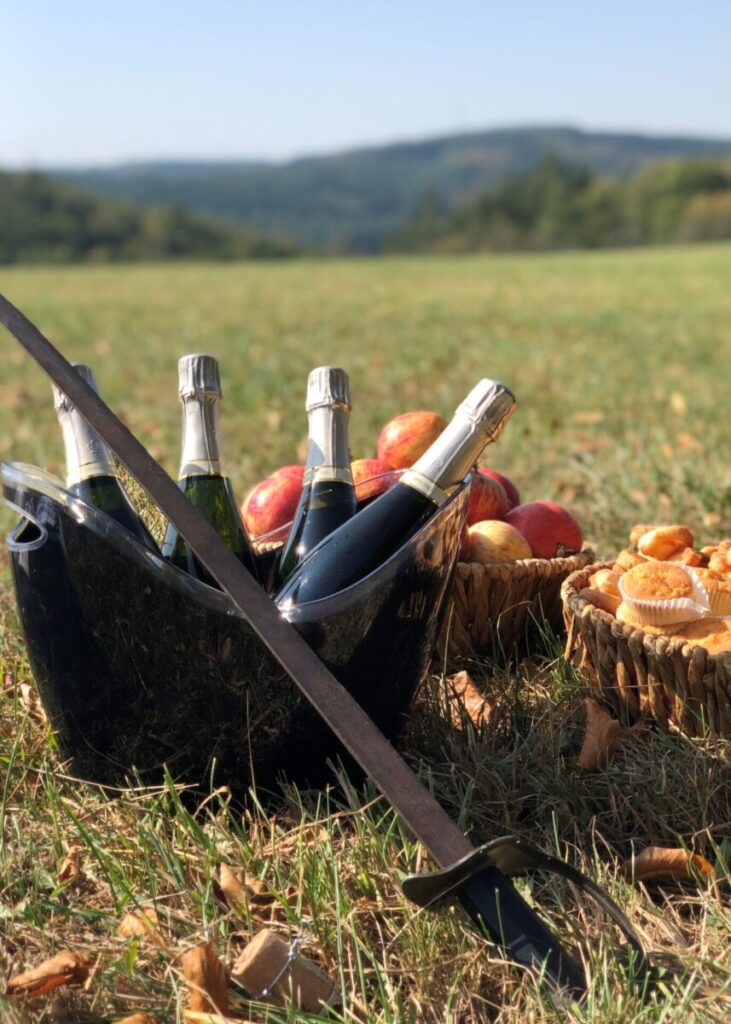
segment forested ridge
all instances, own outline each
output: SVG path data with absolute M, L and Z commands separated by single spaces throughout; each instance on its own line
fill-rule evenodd
M 331 252 L 380 252 L 386 239 L 416 212 L 425 195 L 431 195 L 442 210 L 451 210 L 507 180 L 531 172 L 549 152 L 566 164 L 585 168 L 595 176 L 631 177 L 648 162 L 685 158 L 718 158 L 731 154 L 731 140 L 584 131 L 564 125 L 496 129 L 360 148 L 341 153 L 304 157 L 283 162 L 201 161 L 156 162 L 56 172 L 57 176 L 93 193 L 136 203 L 174 205 L 271 235 L 290 238 L 308 248 Z
M 296 248 L 288 241 L 269 238 L 238 225 L 229 225 L 173 207 L 141 206 L 88 195 L 74 187 L 54 181 L 39 172 L 0 173 L 0 264 L 23 263 L 123 262 L 183 258 L 221 259 L 274 258 L 292 255 Z
M 424 194 L 414 215 L 389 237 L 385 246 L 396 251 L 428 251 L 453 252 L 611 247 L 731 239 L 731 160 L 675 160 L 648 164 L 628 178 L 597 175 L 580 166 L 571 165 L 549 154 L 531 172 L 501 182 L 498 186 L 448 211 L 430 191 Z

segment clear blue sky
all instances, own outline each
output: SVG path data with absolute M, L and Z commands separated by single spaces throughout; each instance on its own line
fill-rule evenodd
M 473 0 L 339 0 L 274 0 L 267 3 L 173 0 L 6 0 L 2 3 L 3 69 L 0 96 L 0 166 L 79 164 L 150 158 L 284 157 L 466 129 L 529 123 L 571 123 L 590 128 L 731 136 L 731 3 L 664 0 L 477 2 Z

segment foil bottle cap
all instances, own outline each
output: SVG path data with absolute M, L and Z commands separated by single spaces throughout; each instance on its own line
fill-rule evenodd
M 219 367 L 217 359 L 209 354 L 189 354 L 181 357 L 178 364 L 179 376 L 179 395 L 181 399 L 194 396 L 213 395 L 220 398 L 222 394 Z
M 306 412 L 322 406 L 338 406 L 345 411 L 349 412 L 351 408 L 351 399 L 348 375 L 344 369 L 334 366 L 322 366 L 312 370 L 308 376 L 306 406 Z
M 68 412 L 75 408 L 62 390 L 55 383 L 52 385 L 54 400 L 54 407 L 57 411 L 63 410 Z M 97 392 L 98 390 L 92 369 L 87 364 L 77 363 L 71 364 L 79 376 Z
M 492 441 L 497 439 L 515 410 L 516 402 L 514 395 L 506 386 L 495 380 L 484 378 L 473 388 L 456 410 L 455 415 L 470 419 Z

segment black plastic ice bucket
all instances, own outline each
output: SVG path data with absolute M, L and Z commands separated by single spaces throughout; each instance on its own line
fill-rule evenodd
M 226 595 L 193 579 L 144 549 L 123 527 L 66 490 L 56 478 L 33 466 L 2 464 L 4 497 L 23 517 L 8 538 L 18 609 L 39 694 L 72 771 L 80 777 L 111 785 L 123 782 L 134 768 L 144 782 L 159 782 L 164 764 L 175 779 L 192 784 L 226 783 L 239 793 L 252 783 L 271 789 L 280 773 L 298 782 L 320 783 L 328 779 L 327 760 L 345 752 Z M 288 617 L 329 668 L 388 736 L 395 736 L 413 694 L 428 667 L 451 574 L 457 557 L 468 489 L 465 484 L 431 520 L 374 573 L 335 596 L 299 607 Z

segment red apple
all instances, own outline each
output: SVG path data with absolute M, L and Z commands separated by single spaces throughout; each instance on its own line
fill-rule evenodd
M 446 421 L 436 413 L 428 411 L 416 411 L 402 414 L 394 418 L 382 429 L 377 442 L 377 458 L 389 464 L 392 469 L 408 468 L 431 446 L 447 425 Z
M 510 479 L 503 474 L 493 469 L 484 467 L 478 467 L 478 473 L 484 476 L 490 477 L 499 482 L 502 486 L 506 494 L 509 504 L 509 509 L 520 504 L 520 496 L 517 489 Z
M 270 476 L 279 476 L 281 475 L 298 477 L 301 483 L 304 477 L 305 467 L 299 464 L 292 464 L 283 466 L 274 471 Z
M 527 539 L 535 558 L 552 558 L 561 553 L 559 549 L 564 548 L 568 551 L 580 551 L 583 541 L 582 532 L 578 523 L 568 510 L 554 502 L 548 501 L 536 501 L 515 507 L 504 516 L 504 521 L 515 527 Z
M 256 485 L 249 493 L 242 506 L 242 514 L 247 531 L 252 538 L 260 537 L 284 526 L 292 521 L 301 493 L 304 467 L 283 467 Z
M 393 470 L 391 466 L 383 460 L 375 458 L 356 459 L 352 464 L 353 479 L 356 491 L 356 497 L 359 502 L 367 501 L 388 490 L 401 477 L 401 470 Z
M 475 473 L 472 477 L 466 515 L 466 521 L 468 526 L 484 520 L 500 520 L 509 511 L 510 505 L 507 495 L 501 484 L 490 476 Z

